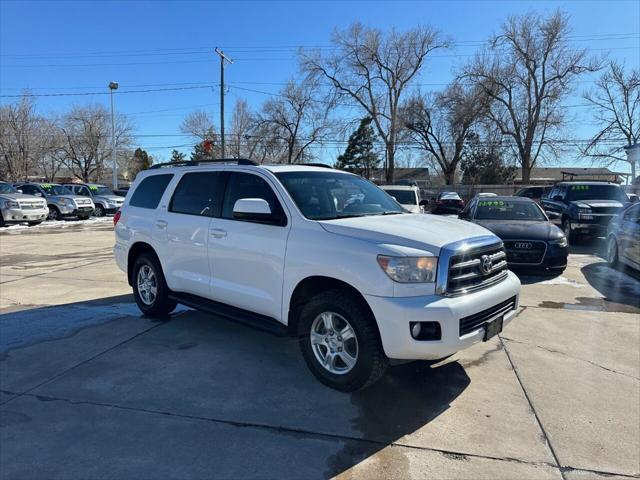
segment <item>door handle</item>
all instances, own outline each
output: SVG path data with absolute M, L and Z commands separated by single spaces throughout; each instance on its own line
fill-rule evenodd
M 167 221 L 163 220 L 159 220 L 155 222 L 155 224 L 158 229 L 164 229 L 167 227 L 168 223 Z
M 222 229 L 211 229 L 209 234 L 215 238 L 223 238 L 227 236 L 227 231 Z

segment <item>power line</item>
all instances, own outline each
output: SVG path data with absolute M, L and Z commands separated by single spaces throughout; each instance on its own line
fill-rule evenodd
M 109 92 L 75 92 L 73 93 L 62 93 L 26 94 L 22 94 L 0 95 L 0 98 L 9 98 L 32 97 L 54 97 L 77 96 L 105 95 L 109 95 Z M 192 86 L 190 87 L 160 88 L 156 89 L 132 90 L 127 90 L 119 91 L 117 95 L 123 94 L 146 93 L 156 92 L 177 91 L 212 88 L 212 86 Z

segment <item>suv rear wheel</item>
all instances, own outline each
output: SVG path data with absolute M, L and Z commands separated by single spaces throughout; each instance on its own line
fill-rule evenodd
M 578 235 L 572 228 L 570 219 L 566 218 L 563 223 L 562 227 L 566 237 L 570 244 L 572 244 L 576 243 L 578 239 Z
M 169 298 L 169 290 L 166 284 L 163 273 L 158 261 L 154 255 L 148 253 L 144 253 L 136 258 L 133 268 L 132 279 L 134 297 L 137 305 L 144 315 L 154 318 L 166 316 L 176 308 L 177 302 Z
M 341 290 L 333 290 L 317 294 L 302 308 L 298 325 L 299 344 L 304 358 L 309 368 L 319 381 L 330 387 L 341 391 L 350 392 L 362 389 L 376 382 L 385 372 L 388 365 L 388 360 L 384 353 L 374 319 L 369 311 L 348 292 Z

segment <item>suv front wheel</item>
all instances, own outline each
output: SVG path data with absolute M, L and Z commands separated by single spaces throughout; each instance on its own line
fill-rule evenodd
M 375 321 L 370 312 L 348 292 L 340 290 L 333 290 L 317 294 L 302 308 L 298 325 L 299 344 L 304 358 L 311 372 L 324 384 L 337 390 L 350 392 L 362 389 L 376 382 L 385 372 L 388 365 L 388 360 L 383 350 Z
M 155 256 L 148 253 L 144 253 L 136 258 L 133 268 L 132 276 L 133 292 L 136 303 L 144 315 L 154 318 L 166 316 L 176 308 L 177 302 L 169 298 L 169 289 L 166 284 L 162 270 L 158 261 Z

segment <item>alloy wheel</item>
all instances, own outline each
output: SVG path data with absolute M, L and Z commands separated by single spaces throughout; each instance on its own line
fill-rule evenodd
M 323 312 L 316 317 L 311 325 L 310 336 L 310 341 L 315 358 L 324 369 L 333 374 L 343 375 L 351 371 L 357 363 L 358 357 L 358 343 L 355 331 L 349 322 L 340 314 L 333 312 Z
M 144 265 L 138 270 L 137 281 L 137 289 L 140 297 L 144 304 L 149 305 L 153 304 L 157 297 L 157 278 L 152 268 L 148 265 Z

